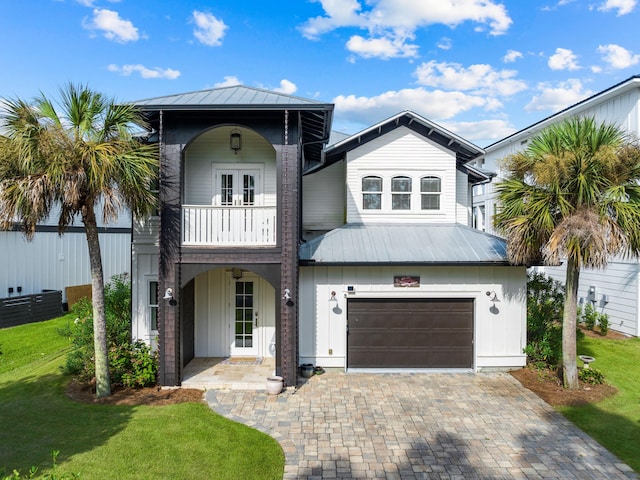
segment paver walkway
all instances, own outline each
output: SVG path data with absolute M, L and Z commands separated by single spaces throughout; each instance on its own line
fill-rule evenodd
M 231 390 L 208 390 L 205 397 L 213 410 L 229 418 L 246 424 L 271 435 L 282 445 L 286 458 L 284 479 L 375 478 L 398 479 L 620 479 L 638 478 L 633 471 L 507 374 L 349 374 L 329 372 L 313 377 L 296 390 L 290 389 L 275 397 L 264 392 Z

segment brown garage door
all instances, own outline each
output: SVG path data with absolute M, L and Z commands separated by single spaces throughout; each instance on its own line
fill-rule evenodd
M 348 351 L 347 364 L 348 368 L 471 368 L 473 364 L 473 299 L 348 299 Z

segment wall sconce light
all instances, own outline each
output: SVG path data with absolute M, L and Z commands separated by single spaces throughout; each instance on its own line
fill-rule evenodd
M 284 300 L 286 300 L 286 305 L 290 307 L 292 307 L 294 304 L 290 293 L 290 289 L 286 288 L 288 289 L 284 289 L 284 292 L 282 298 Z
M 165 294 L 163 298 L 165 300 L 169 300 L 169 305 L 173 306 L 177 305 L 177 302 L 174 297 L 172 288 L 167 288 L 165 292 Z
M 232 277 L 236 280 L 238 280 L 242 278 L 243 274 L 243 270 L 239 268 L 232 268 Z
M 334 302 L 337 303 L 338 301 L 337 296 L 336 298 L 336 293 L 337 292 L 333 291 L 331 292 L 331 296 L 329 300 L 330 302 Z
M 230 147 L 234 152 L 236 154 L 241 150 L 242 146 L 242 136 L 240 131 L 236 129 L 235 129 L 231 131 L 230 136 Z
M 500 301 L 497 296 L 497 293 L 494 291 L 487 291 L 486 294 L 489 298 L 490 301 L 494 302 L 498 302 Z

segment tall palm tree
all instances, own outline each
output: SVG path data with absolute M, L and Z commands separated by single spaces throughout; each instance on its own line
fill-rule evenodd
M 144 120 L 136 108 L 128 104 L 120 104 L 84 86 L 69 84 L 60 90 L 60 99 L 56 104 L 42 94 L 31 103 L 19 99 L 6 101 L 0 125 L 0 227 L 8 230 L 18 221 L 28 239 L 33 237 L 37 225 L 54 212 L 58 217 L 58 230 L 60 235 L 79 218 L 85 229 L 91 269 L 96 381 L 96 397 L 110 396 L 110 387 L 104 302 L 104 282 L 98 230 L 97 211 L 105 223 L 113 222 L 126 207 L 136 218 L 145 215 L 155 205 L 155 197 L 151 189 L 156 176 L 158 157 L 157 146 L 140 143 L 134 136 L 134 128 L 146 127 Z
M 578 388 L 576 353 L 576 325 L 579 276 L 582 268 L 605 268 L 610 257 L 617 255 L 638 257 L 640 249 L 640 149 L 617 127 L 606 124 L 597 124 L 593 118 L 572 118 L 547 128 L 531 139 L 526 149 L 505 159 L 506 178 L 495 186 L 500 209 L 493 220 L 497 230 L 506 237 L 509 257 L 513 263 L 528 265 L 542 260 L 547 265 L 559 264 L 562 259 L 566 259 L 566 297 L 563 315 L 562 368 L 564 385 L 568 388 Z

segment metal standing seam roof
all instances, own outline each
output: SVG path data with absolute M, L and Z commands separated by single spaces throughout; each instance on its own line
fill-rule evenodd
M 226 109 L 227 108 L 236 110 L 245 108 L 250 109 L 277 109 L 298 107 L 308 109 L 318 108 L 322 109 L 333 108 L 333 105 L 328 103 L 256 88 L 238 85 L 234 86 L 211 89 L 145 99 L 131 102 L 143 110 L 161 109 L 170 110 Z
M 506 250 L 506 241 L 498 237 L 458 224 L 351 224 L 335 229 L 300 246 L 300 259 L 302 264 L 455 264 L 463 265 L 494 264 L 509 265 Z

